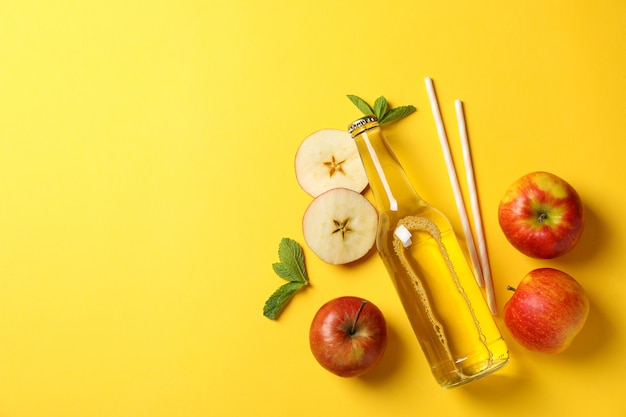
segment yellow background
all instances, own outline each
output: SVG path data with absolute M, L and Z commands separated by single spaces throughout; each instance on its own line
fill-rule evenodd
M 625 337 L 626 197 L 625 192 L 626 2 L 619 0 L 534 1 L 375 1 L 141 0 L 135 1 L 23 0 L 0 2 L 0 415 L 9 417 L 184 416 L 618 416 L 626 415 L 623 387 Z M 297 294 L 277 322 L 261 315 L 264 300 L 283 282 L 271 271 L 281 237 L 291 237 L 303 244 L 300 219 L 311 199 L 297 186 L 292 163 L 299 141 L 319 128 L 344 128 L 360 114 L 344 95 L 353 93 L 371 101 L 384 94 L 393 105 L 415 104 L 419 111 L 386 130 L 388 138 L 421 195 L 448 214 L 459 231 L 460 226 L 423 82 L 428 75 L 434 79 L 457 164 L 462 168 L 452 100 L 464 101 L 499 308 L 508 299 L 507 284 L 515 285 L 532 268 L 551 265 L 571 274 L 587 289 L 592 305 L 588 322 L 569 350 L 553 357 L 529 352 L 514 342 L 497 317 L 513 356 L 509 365 L 494 376 L 448 392 L 435 385 L 380 260 L 374 253 L 362 262 L 347 267 L 326 266 L 304 247 L 312 286 Z M 570 182 L 581 193 L 588 215 L 583 239 L 572 253 L 553 261 L 531 260 L 512 249 L 497 225 L 497 205 L 508 184 L 532 170 L 549 170 Z M 308 350 L 308 326 L 315 312 L 326 300 L 343 295 L 365 296 L 379 306 L 387 318 L 390 334 L 388 351 L 378 367 L 363 378 L 341 379 L 320 368 Z

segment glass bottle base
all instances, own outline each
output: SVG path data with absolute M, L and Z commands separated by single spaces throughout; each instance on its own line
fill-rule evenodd
M 441 363 L 431 368 L 434 377 L 442 388 L 447 389 L 464 385 L 482 378 L 491 374 L 505 366 L 509 360 L 509 355 L 503 340 L 499 339 L 494 343 L 489 344 L 488 356 L 484 350 L 453 361 L 452 360 Z
M 491 362 L 488 366 L 481 370 L 468 375 L 461 371 L 457 371 L 456 374 L 447 373 L 445 379 L 437 381 L 443 389 L 448 389 L 455 388 L 464 385 L 482 378 L 491 374 L 502 368 L 508 363 L 509 359 L 507 358 L 503 360 Z

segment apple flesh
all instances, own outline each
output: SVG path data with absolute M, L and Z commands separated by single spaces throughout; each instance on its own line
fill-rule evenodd
M 361 160 L 356 144 L 348 132 L 336 129 L 322 129 L 306 137 L 299 146 L 296 153 L 294 165 L 297 180 L 302 189 L 313 197 L 317 196 L 333 188 L 347 188 L 360 193 L 368 186 L 368 179 Z
M 374 245 L 377 231 L 378 213 L 372 204 L 361 194 L 352 190 L 341 188 L 335 188 L 324 193 L 315 198 L 307 208 L 303 217 L 302 228 L 305 241 L 311 250 L 323 261 L 330 264 L 345 264 L 358 260 L 367 254 Z
M 526 275 L 515 289 L 511 288 L 515 291 L 504 307 L 504 322 L 509 331 L 516 341 L 529 350 L 547 353 L 558 353 L 569 347 L 575 337 L 583 327 L 588 316 L 590 305 L 589 299 L 581 285 L 571 276 L 561 271 L 551 268 L 540 268 L 532 271 Z
M 568 183 L 556 175 L 546 172 L 533 172 L 518 179 L 507 190 L 499 205 L 498 214 L 499 223 L 506 238 L 515 248 L 526 255 L 534 258 L 549 259 L 563 255 L 573 249 L 580 239 L 584 224 L 584 215 L 582 202 L 576 190 Z
M 362 375 L 375 367 L 381 359 L 386 349 L 387 343 L 387 328 L 385 319 L 380 309 L 370 302 L 359 297 L 343 296 L 329 301 L 318 310 L 311 324 L 309 337 L 310 347 L 315 358 L 322 367 L 334 374 L 343 377 L 352 377 Z

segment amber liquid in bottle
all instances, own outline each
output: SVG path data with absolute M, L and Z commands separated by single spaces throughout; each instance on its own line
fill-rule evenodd
M 355 121 L 349 128 L 359 150 L 379 212 L 377 249 L 388 271 L 414 331 L 437 382 L 444 388 L 459 386 L 489 374 L 505 365 L 509 358 L 508 349 L 496 324 L 448 219 L 443 214 L 423 200 L 416 192 L 383 135 L 375 117 L 369 116 Z

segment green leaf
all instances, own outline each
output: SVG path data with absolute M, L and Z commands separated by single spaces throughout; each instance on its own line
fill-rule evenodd
M 268 299 L 265 304 L 263 310 L 263 315 L 268 318 L 274 320 L 276 319 L 291 299 L 305 284 L 301 282 L 288 282 L 279 287 Z
M 390 108 L 389 104 L 384 96 L 381 96 L 375 100 L 373 108 L 366 101 L 355 95 L 350 95 L 346 96 L 362 111 L 365 115 L 375 115 L 378 119 L 380 125 L 390 124 L 399 120 L 407 116 L 416 111 L 416 109 L 413 105 L 402 106 L 395 108 Z
M 364 100 L 357 96 L 353 95 L 347 95 L 347 96 L 350 100 L 363 114 L 367 116 L 370 115 L 375 114 L 375 113 L 371 106 Z
M 397 121 L 407 116 L 416 111 L 415 107 L 411 105 L 401 106 L 390 110 L 384 115 L 382 119 L 378 120 L 380 125 L 389 124 Z
M 293 271 L 291 267 L 282 263 L 273 263 L 272 266 L 275 273 L 280 277 L 290 282 L 297 282 L 297 280 L 293 279 L 292 280 Z
M 266 302 L 263 311 L 264 316 L 275 320 L 295 293 L 308 284 L 308 279 L 302 247 L 294 239 L 283 238 L 279 245 L 278 254 L 280 262 L 271 264 L 276 274 L 289 282 L 285 283 L 272 294 Z
M 304 255 L 301 247 L 295 240 L 287 238 L 283 238 L 280 243 L 278 252 L 280 263 L 276 264 L 273 264 L 274 271 L 281 277 L 289 281 L 307 283 L 308 279 L 304 259 Z
M 380 120 L 381 120 L 387 111 L 388 107 L 388 104 L 384 96 L 381 96 L 375 100 L 374 107 L 374 113 L 376 117 Z

